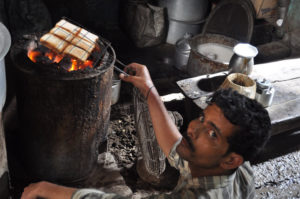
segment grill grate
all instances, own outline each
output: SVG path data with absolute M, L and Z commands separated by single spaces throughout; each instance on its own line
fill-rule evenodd
M 44 35 L 40 39 L 40 43 L 50 49 L 59 54 L 68 55 L 74 58 L 80 62 L 85 62 L 92 54 L 93 60 L 93 68 L 95 68 L 103 57 L 111 43 L 99 36 L 89 31 L 84 27 L 80 24 L 69 19 L 63 16 L 63 19 L 58 22 L 55 27 L 50 30 L 50 32 Z

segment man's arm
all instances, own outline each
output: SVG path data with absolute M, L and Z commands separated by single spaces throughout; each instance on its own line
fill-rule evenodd
M 47 182 L 43 181 L 38 183 L 33 183 L 26 187 L 25 187 L 21 197 L 21 199 L 35 199 L 39 198 L 44 199 L 71 199 L 72 195 L 76 190 L 75 188 L 72 188 L 54 184 Z
M 168 156 L 172 147 L 179 138 L 181 138 L 181 135 L 176 126 L 170 117 L 162 101 L 161 100 L 159 95 L 152 81 L 148 70 L 146 66 L 135 63 L 132 63 L 125 68 L 125 71 L 134 71 L 135 75 L 126 76 L 122 74 L 120 76 L 121 79 L 127 82 L 129 82 L 136 86 L 147 99 L 148 106 L 155 133 L 155 135 L 159 145 L 163 151 L 166 156 Z
M 123 197 L 116 194 L 110 193 L 105 193 L 99 190 L 95 189 L 78 189 L 59 185 L 48 182 L 42 181 L 43 182 L 33 183 L 29 185 L 30 186 L 25 187 L 24 191 L 22 194 L 21 199 L 126 199 L 126 197 Z
M 40 182 L 38 183 L 34 183 L 25 188 L 23 193 L 21 197 L 21 199 L 39 199 L 37 198 L 44 199 L 128 199 L 132 197 L 125 197 L 112 193 L 106 193 L 96 189 L 78 189 L 62 186 L 47 182 Z M 153 199 L 162 199 L 167 198 L 172 199 L 176 199 L 183 198 L 179 195 L 181 194 L 174 193 L 170 194 L 166 194 L 154 195 L 144 198 Z

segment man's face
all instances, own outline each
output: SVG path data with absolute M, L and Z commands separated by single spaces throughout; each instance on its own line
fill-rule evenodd
M 187 139 L 183 138 L 177 149 L 178 154 L 184 159 L 188 161 L 189 163 L 200 167 L 209 169 L 218 167 L 225 156 L 229 146 L 227 139 L 229 137 L 239 128 L 232 124 L 227 120 L 223 114 L 222 110 L 216 105 L 212 104 L 205 109 L 200 117 L 190 122 L 187 131 Z

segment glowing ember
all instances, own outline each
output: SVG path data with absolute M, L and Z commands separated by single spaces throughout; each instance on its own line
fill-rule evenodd
M 78 61 L 77 60 L 72 58 L 71 60 L 72 64 L 71 66 L 68 70 L 68 71 L 72 71 L 87 68 L 85 67 L 89 67 L 92 68 L 93 66 L 93 62 L 89 60 L 86 61 L 82 64 L 78 64 Z
M 27 56 L 31 59 L 30 60 L 36 63 L 39 58 L 44 57 L 49 59 L 50 61 L 50 62 L 59 64 L 60 62 L 64 57 L 62 55 L 52 52 L 54 51 L 48 51 L 50 52 L 43 53 L 37 50 L 28 50 Z M 86 61 L 82 63 L 83 62 L 78 62 L 76 59 L 72 58 L 70 58 L 70 64 L 68 67 L 67 65 L 68 71 L 82 70 L 88 67 L 93 68 L 93 61 L 89 60 Z

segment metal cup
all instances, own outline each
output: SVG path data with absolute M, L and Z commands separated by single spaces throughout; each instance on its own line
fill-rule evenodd
M 229 65 L 229 73 L 240 73 L 248 75 L 252 72 L 252 70 L 254 63 L 254 58 L 257 54 L 258 53 L 257 48 L 249 44 L 243 43 L 239 43 L 233 48 L 234 53 L 230 60 Z

